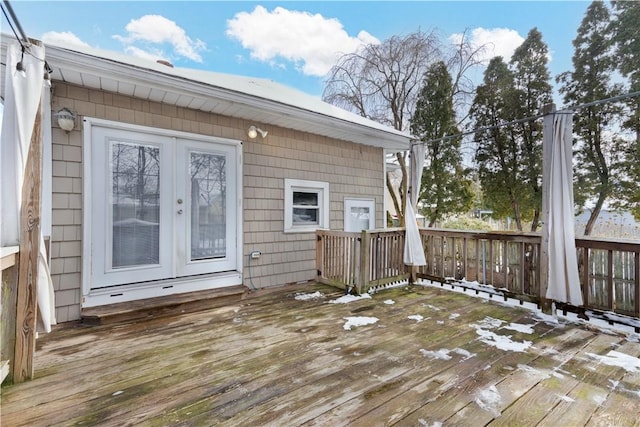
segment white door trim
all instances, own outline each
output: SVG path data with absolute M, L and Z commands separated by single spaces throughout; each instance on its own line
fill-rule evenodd
M 242 283 L 242 161 L 242 141 L 177 131 L 130 124 L 89 117 L 85 117 L 83 132 L 83 233 L 82 282 L 82 303 L 84 307 L 177 293 L 214 288 L 229 285 L 236 285 Z M 235 266 L 225 273 L 206 274 L 200 278 L 168 279 L 176 282 L 176 286 L 169 286 L 166 279 L 148 282 L 143 285 L 128 284 L 92 290 L 92 244 L 93 240 L 91 224 L 93 220 L 91 207 L 94 202 L 92 195 L 92 136 L 94 126 L 171 138 L 175 148 L 178 139 L 196 143 L 212 143 L 231 151 L 235 160 L 234 173 L 236 198 L 235 203 L 236 229 L 235 236 L 228 236 L 227 239 L 235 239 Z M 175 200 L 176 194 L 176 185 L 172 185 L 171 197 Z M 175 156 L 173 156 L 171 174 L 175 176 Z M 174 278 L 177 268 L 175 261 L 171 266 Z M 175 230 L 170 243 L 175 246 Z M 113 301 L 113 294 L 118 301 Z

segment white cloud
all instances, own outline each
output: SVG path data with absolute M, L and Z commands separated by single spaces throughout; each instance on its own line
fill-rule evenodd
M 516 48 L 520 46 L 525 39 L 516 31 L 508 28 L 497 28 L 487 29 L 479 27 L 472 30 L 466 36 L 473 47 L 477 49 L 482 46 L 485 46 L 484 61 L 488 62 L 492 58 L 496 56 L 502 56 L 506 63 L 509 61 Z M 462 33 L 454 33 L 448 39 L 453 43 L 459 43 L 463 35 Z
M 336 62 L 341 55 L 355 51 L 364 44 L 378 44 L 379 40 L 365 31 L 361 31 L 354 38 L 348 34 L 341 23 L 336 19 L 301 11 L 292 11 L 278 6 L 270 12 L 262 6 L 256 6 L 252 12 L 240 12 L 227 22 L 227 35 L 241 42 L 242 46 L 249 50 L 252 58 L 269 63 L 281 64 L 276 59 L 293 62 L 305 75 L 324 76 Z
M 157 45 L 168 44 L 172 46 L 174 54 L 198 62 L 202 62 L 201 52 L 206 50 L 206 44 L 202 41 L 198 39 L 193 40 L 186 34 L 185 30 L 172 21 L 160 15 L 145 15 L 140 18 L 131 20 L 125 28 L 128 34 L 126 36 L 114 35 L 113 38 L 118 40 L 125 44 L 125 50 L 154 55 L 158 50 Z M 133 46 L 136 43 L 142 43 L 148 46 L 154 46 L 153 48 L 145 49 Z
M 42 40 L 45 44 L 48 43 L 64 46 L 65 45 L 72 45 L 85 47 L 89 47 L 89 44 L 85 43 L 81 39 L 71 32 L 66 31 L 62 32 L 51 31 L 43 34 L 42 36 Z

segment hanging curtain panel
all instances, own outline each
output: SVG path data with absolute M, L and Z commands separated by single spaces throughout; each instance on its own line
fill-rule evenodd
M 542 229 L 548 231 L 549 247 L 549 260 L 548 285 L 546 297 L 561 302 L 567 302 L 575 306 L 581 306 L 583 302 L 579 279 L 574 226 L 575 217 L 574 212 L 572 145 L 572 121 L 573 115 L 569 112 L 557 112 L 553 119 L 552 146 L 550 171 L 549 209 L 548 225 Z
M 26 164 L 34 127 L 43 92 L 44 82 L 44 63 L 45 51 L 44 47 L 33 45 L 26 46 L 24 52 L 22 46 L 16 41 L 8 46 L 5 71 L 5 95 L 1 137 L 0 142 L 0 185 L 0 245 L 5 246 L 19 245 L 20 227 L 20 208 L 22 201 L 22 189 Z M 40 252 L 38 258 L 37 296 L 39 317 L 44 331 L 49 333 L 55 321 L 54 291 L 51 279 L 42 234 L 40 240 Z M 16 66 L 21 62 L 21 70 Z
M 426 265 L 426 260 L 418 226 L 416 220 L 415 210 L 417 205 L 418 197 L 420 191 L 421 179 L 424 164 L 425 148 L 424 144 L 419 143 L 412 145 L 410 156 L 410 174 L 409 178 L 410 192 L 406 199 L 405 216 L 406 234 L 404 252 L 404 264 L 409 265 L 422 266 Z

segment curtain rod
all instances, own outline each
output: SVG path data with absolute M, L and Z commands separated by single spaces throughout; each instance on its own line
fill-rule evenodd
M 5 5 L 9 13 L 25 43 L 29 44 L 30 43 L 28 38 L 19 21 L 11 5 L 8 0 L 2 0 Z

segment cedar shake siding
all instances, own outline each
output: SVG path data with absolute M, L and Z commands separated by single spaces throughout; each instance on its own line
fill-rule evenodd
M 329 186 L 330 229 L 343 229 L 345 197 L 375 199 L 376 228 L 383 227 L 384 175 L 384 149 L 343 141 L 259 123 L 148 101 L 113 93 L 53 82 L 52 111 L 67 107 L 79 115 L 75 130 L 66 134 L 53 123 L 52 170 L 53 175 L 51 257 L 51 272 L 56 294 L 56 316 L 59 323 L 79 319 L 82 300 L 82 247 L 83 189 L 82 177 L 83 140 L 81 120 L 83 116 L 139 125 L 244 141 L 242 152 L 243 186 L 242 190 L 243 266 L 244 285 L 250 287 L 250 272 L 253 285 L 260 288 L 313 280 L 316 274 L 315 257 L 315 233 L 284 233 L 284 180 L 289 179 L 327 182 Z M 245 131 L 252 123 L 269 131 L 267 138 L 248 139 Z M 249 253 L 260 250 L 262 256 L 252 260 L 249 271 Z

